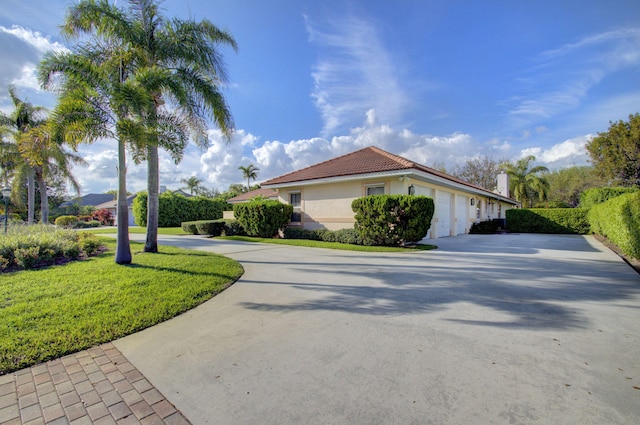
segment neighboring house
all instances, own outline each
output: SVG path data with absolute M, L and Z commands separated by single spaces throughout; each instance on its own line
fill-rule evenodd
M 261 197 L 270 200 L 278 200 L 279 196 L 277 191 L 273 189 L 260 188 L 255 190 L 244 193 L 235 197 L 228 199 L 227 202 L 231 204 L 236 204 L 246 202 L 257 197 Z M 234 219 L 233 211 L 223 211 L 223 219 Z
M 59 208 L 63 208 L 70 207 L 75 205 L 80 206 L 96 206 L 114 199 L 114 195 L 110 194 L 99 194 L 91 193 L 93 194 L 88 194 L 81 197 L 75 198 L 69 201 L 65 201 L 59 205 Z
M 379 194 L 406 194 L 425 195 L 434 199 L 435 211 L 427 238 L 452 236 L 467 233 L 475 221 L 505 218 L 505 210 L 519 206 L 518 202 L 509 198 L 506 191 L 498 194 L 468 183 L 454 177 L 374 147 L 368 147 L 261 183 L 262 188 L 277 190 L 279 201 L 293 205 L 294 212 L 290 226 L 299 226 L 310 229 L 323 227 L 332 230 L 353 227 L 355 220 L 351 205 L 354 199 L 365 196 Z
M 118 226 L 117 219 L 117 200 L 112 200 L 107 202 L 106 202 L 96 206 L 96 209 L 105 209 L 109 210 L 114 218 L 114 225 Z M 127 196 L 128 214 L 128 220 L 129 226 L 135 226 L 135 221 L 132 208 L 133 200 L 136 198 L 137 194 Z

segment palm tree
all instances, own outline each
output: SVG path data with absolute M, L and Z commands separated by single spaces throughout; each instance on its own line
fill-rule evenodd
M 130 58 L 116 41 L 102 41 L 93 39 L 77 46 L 73 52 L 47 52 L 38 69 L 38 76 L 43 87 L 59 90 L 60 95 L 59 102 L 54 112 L 55 134 L 75 146 L 81 142 L 92 142 L 99 139 L 111 138 L 116 140 L 118 150 L 117 243 L 115 259 L 116 264 L 129 264 L 132 260 L 128 229 L 128 212 L 126 182 L 126 145 L 145 142 L 149 139 L 148 132 L 142 117 L 152 100 L 148 93 L 136 79 L 128 75 L 128 69 L 124 66 Z
M 250 184 L 251 179 L 255 180 L 256 178 L 257 180 L 257 172 L 260 169 L 252 164 L 247 165 L 249 166 L 241 166 L 237 168 L 242 171 L 243 175 L 243 177 L 247 179 L 247 192 L 251 191 Z
M 201 182 L 203 181 L 194 176 L 189 177 L 191 178 L 185 179 L 181 179 L 181 182 L 185 184 L 187 189 L 189 190 L 192 196 L 195 191 L 196 195 L 199 191 L 199 186 Z
M 190 20 L 166 20 L 159 14 L 157 2 L 153 0 L 129 0 L 129 9 L 121 9 L 105 0 L 82 0 L 72 8 L 67 16 L 64 29 L 67 34 L 93 33 L 104 40 L 116 40 L 132 59 L 129 64 L 131 75 L 138 74 L 140 83 L 150 94 L 152 98 L 144 115 L 149 137 L 146 143 L 137 143 L 137 158 L 148 160 L 148 194 L 146 252 L 157 252 L 159 172 L 158 147 L 163 147 L 171 153 L 175 161 L 179 163 L 190 134 L 196 143 L 203 146 L 208 144 L 206 118 L 210 116 L 229 141 L 233 132 L 233 122 L 229 108 L 219 88 L 227 81 L 221 54 L 215 47 L 221 43 L 236 49 L 236 42 L 230 34 L 217 28 L 208 20 L 197 22 Z M 169 103 L 172 112 L 164 108 L 165 102 Z
M 46 225 L 49 220 L 49 209 L 46 178 L 50 176 L 59 176 L 69 181 L 76 192 L 80 194 L 80 186 L 71 172 L 71 163 L 85 165 L 86 161 L 81 157 L 65 149 L 61 140 L 53 141 L 53 132 L 56 128 L 50 120 L 43 125 L 33 128 L 29 132 L 22 134 L 19 139 L 18 148 L 20 153 L 27 163 L 32 165 L 40 195 L 41 222 Z
M 27 221 L 30 225 L 34 222 L 35 212 L 35 171 L 33 165 L 24 160 L 19 151 L 19 140 L 24 140 L 28 132 L 45 124 L 46 120 L 46 111 L 44 107 L 39 106 L 35 106 L 30 103 L 20 99 L 17 95 L 14 87 L 9 87 L 9 94 L 15 108 L 13 112 L 9 115 L 0 112 L 0 125 L 13 141 L 13 143 L 7 143 L 3 142 L 0 152 L 3 158 L 3 167 L 6 172 L 11 171 L 20 175 L 25 175 L 27 180 L 27 196 L 28 200 L 27 215 Z M 14 179 L 14 193 L 18 190 L 18 183 L 22 179 Z
M 536 160 L 535 156 L 530 155 L 517 161 L 516 163 L 508 163 L 503 164 L 502 169 L 510 176 L 510 181 L 511 191 L 516 199 L 524 205 L 528 204 L 531 208 L 533 205 L 533 201 L 537 194 L 540 201 L 546 200 L 549 184 L 546 179 L 539 174 L 548 172 L 548 168 L 544 166 L 535 166 L 530 168 L 530 163 Z

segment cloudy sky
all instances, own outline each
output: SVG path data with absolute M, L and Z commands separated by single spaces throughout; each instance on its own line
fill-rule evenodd
M 227 145 L 212 126 L 209 149 L 189 147 L 182 162 L 176 166 L 166 154 L 161 157 L 161 184 L 175 190 L 183 186 L 179 180 L 196 175 L 207 187 L 225 190 L 230 184 L 244 182 L 238 167 L 252 163 L 260 169 L 257 182 L 371 145 L 428 165 L 452 167 L 478 155 L 513 159 L 532 154 L 552 169 L 588 163 L 584 145 L 596 133 L 607 130 L 610 121 L 626 120 L 629 114 L 640 112 L 640 2 L 636 0 L 548 0 L 526 1 L 500 0 L 351 0 L 165 0 L 162 4 L 164 16 L 208 20 L 234 34 L 240 50 L 223 50 L 231 83 L 224 90 L 236 123 L 236 137 Z M 11 112 L 7 86 L 16 85 L 19 96 L 35 104 L 54 108 L 56 97 L 39 89 L 33 74 L 38 61 L 47 50 L 73 48 L 73 44 L 60 37 L 59 27 L 72 0 L 0 0 L 0 111 Z M 85 194 L 116 189 L 116 147 L 114 141 L 104 141 L 80 148 L 89 166 L 74 169 Z M 130 164 L 128 168 L 129 191 L 144 190 L 146 168 Z

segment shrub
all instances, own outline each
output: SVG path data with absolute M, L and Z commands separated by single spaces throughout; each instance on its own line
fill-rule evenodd
M 225 226 L 225 222 L 221 220 L 217 220 L 215 221 L 197 221 L 196 226 L 199 234 L 203 235 L 207 235 L 215 237 L 217 236 L 221 236 L 224 230 Z
M 76 222 L 73 226 L 73 228 L 79 229 L 88 228 L 93 228 L 98 227 L 102 224 L 98 221 L 94 220 L 91 220 L 87 221 L 80 221 Z
M 237 204 L 233 206 L 234 215 L 249 236 L 260 237 L 272 237 L 277 234 L 279 230 L 284 230 L 289 222 L 293 211 L 293 205 L 283 204 L 278 201 L 270 200 L 257 200 L 245 203 Z
M 112 226 L 114 223 L 114 218 L 110 210 L 106 209 L 102 209 L 95 211 L 92 216 L 92 219 L 98 221 L 101 225 L 108 226 Z
M 159 195 L 159 227 L 179 227 L 184 222 L 207 220 L 217 220 L 223 218 L 223 212 L 229 205 L 224 201 L 197 196 L 188 198 L 182 195 L 169 192 L 165 192 Z M 140 192 L 133 201 L 133 211 L 136 224 L 146 228 L 147 212 L 147 200 L 148 196 L 146 192 Z
M 587 208 L 606 202 L 609 200 L 622 195 L 638 191 L 638 188 L 610 187 L 605 187 L 603 188 L 594 188 L 588 189 L 581 193 L 580 198 L 580 207 Z
M 245 235 L 246 233 L 244 229 L 240 223 L 236 220 L 225 220 L 224 234 L 226 236 Z
M 181 222 L 181 227 L 184 232 L 194 234 L 192 235 L 197 235 L 198 233 L 198 229 L 196 225 L 196 222 L 183 222 L 182 224 Z
M 473 223 L 470 229 L 469 234 L 493 234 L 497 232 L 502 225 L 500 221 L 489 220 L 491 221 L 484 221 Z
M 101 246 L 98 239 L 96 235 L 91 233 L 85 232 L 80 232 L 78 235 L 78 248 L 88 256 L 91 256 L 98 252 Z
M 56 218 L 55 223 L 56 226 L 67 227 L 73 226 L 77 221 L 78 223 L 78 218 L 75 216 L 68 215 L 66 216 L 60 216 Z
M 31 247 L 21 248 L 15 249 L 14 253 L 15 263 L 20 267 L 24 269 L 32 268 L 40 261 L 39 257 L 40 251 L 40 247 L 36 246 Z
M 0 271 L 4 270 L 9 264 L 10 262 L 9 260 L 1 256 L 0 257 Z
M 86 255 L 93 255 L 100 247 L 96 236 L 67 229 L 54 228 L 46 226 L 29 226 L 14 229 L 5 237 L 0 239 L 0 257 L 6 261 L 0 261 L 4 266 L 0 270 L 5 270 L 12 265 L 26 269 L 53 263 L 60 259 L 77 259 L 83 251 Z
M 356 222 L 354 227 L 361 239 L 367 244 L 391 246 L 417 242 L 425 237 L 430 227 L 434 211 L 434 200 L 425 196 L 399 195 L 374 195 L 356 199 L 352 203 L 352 208 L 355 213 Z
M 620 196 L 603 203 L 593 206 L 589 212 L 589 219 L 592 232 L 605 236 L 612 242 L 616 244 L 624 253 L 635 258 L 640 258 L 640 192 L 635 192 Z
M 588 209 L 580 208 L 567 209 L 563 208 L 557 209 L 511 209 L 506 211 L 506 215 L 507 227 L 510 232 L 535 233 L 566 234 L 585 234 L 589 233 L 590 229 L 588 218 Z

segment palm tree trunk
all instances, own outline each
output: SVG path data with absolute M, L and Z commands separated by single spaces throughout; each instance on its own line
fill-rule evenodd
M 159 168 L 158 147 L 151 145 L 147 147 L 148 177 L 147 221 L 146 244 L 145 242 L 144 252 L 158 253 L 158 245 L 157 241 L 158 237 L 159 209 Z
M 41 169 L 38 169 L 35 174 L 35 179 L 38 185 L 40 197 L 41 211 L 41 224 L 48 224 L 49 218 L 49 209 L 46 183 Z
M 35 213 L 35 171 L 33 168 L 29 168 L 27 174 L 27 195 L 28 200 L 27 223 L 32 224 L 34 223 Z
M 118 183 L 117 206 L 117 242 L 115 260 L 116 264 L 130 264 L 132 260 L 129 238 L 128 212 L 126 182 L 126 168 L 125 145 L 123 141 L 118 141 Z

